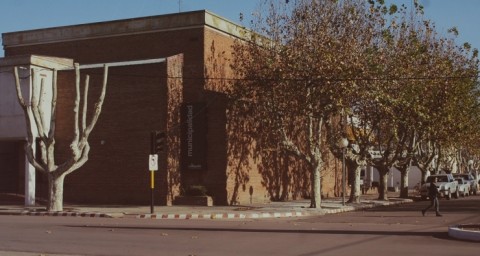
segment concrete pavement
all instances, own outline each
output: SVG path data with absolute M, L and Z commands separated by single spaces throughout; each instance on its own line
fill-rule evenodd
M 390 196 L 388 201 L 376 200 L 377 195 L 368 195 L 362 196 L 360 203 L 352 203 L 343 205 L 342 198 L 335 198 L 323 199 L 321 203 L 321 209 L 313 209 L 309 208 L 309 200 L 297 200 L 282 202 L 271 202 L 263 204 L 258 204 L 231 206 L 155 206 L 152 214 L 150 206 L 127 206 L 123 205 L 117 206 L 111 206 L 73 205 L 65 204 L 63 212 L 46 212 L 44 206 L 24 207 L 22 199 L 11 200 L 12 196 L 4 195 L 0 194 L 0 215 L 56 216 L 89 217 L 118 218 L 161 219 L 247 219 L 278 218 L 318 216 L 365 209 L 413 202 L 413 199 L 407 199 L 399 198 L 398 195 Z M 471 224 L 464 228 L 462 225 L 449 227 L 449 236 L 459 240 L 480 241 L 480 224 Z
M 342 198 L 333 198 L 323 199 L 321 203 L 321 209 L 313 209 L 309 208 L 309 200 L 298 200 L 282 202 L 271 202 L 263 204 L 257 204 L 230 206 L 155 206 L 152 214 L 149 206 L 111 206 L 73 205 L 65 204 L 63 212 L 45 212 L 45 206 L 25 207 L 18 202 L 14 204 L 0 200 L 0 215 L 59 216 L 94 217 L 127 218 L 160 219 L 249 219 L 272 218 L 293 217 L 314 216 L 359 210 L 369 208 L 412 202 L 412 199 L 402 199 L 397 196 L 389 197 L 389 201 L 376 200 L 377 195 L 367 195 L 362 198 L 360 203 L 342 205 Z

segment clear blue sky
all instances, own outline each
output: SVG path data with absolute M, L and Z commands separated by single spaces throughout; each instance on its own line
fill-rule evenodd
M 0 0 L 0 33 L 44 28 L 129 18 L 148 16 L 187 11 L 207 9 L 234 22 L 239 22 L 239 14 L 243 13 L 247 19 L 251 13 L 255 11 L 259 0 L 125 0 Z M 480 0 L 419 0 L 424 5 L 427 17 L 434 21 L 440 31 L 444 31 L 456 25 L 460 32 L 460 37 L 458 43 L 469 42 L 476 48 L 480 48 Z M 397 4 L 405 3 L 409 6 L 413 0 L 388 0 Z M 3 57 L 3 47 L 0 51 L 0 57 Z

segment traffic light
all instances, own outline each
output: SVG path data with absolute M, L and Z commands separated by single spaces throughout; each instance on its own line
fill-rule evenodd
M 162 131 L 156 131 L 152 132 L 152 153 L 154 154 L 159 152 L 163 152 L 165 148 L 166 140 L 166 133 Z

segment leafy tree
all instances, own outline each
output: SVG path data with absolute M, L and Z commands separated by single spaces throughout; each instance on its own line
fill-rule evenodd
M 298 1 L 287 4 L 274 1 L 266 1 L 269 13 L 261 12 L 253 27 L 254 33 L 248 41 L 237 44 L 235 51 L 236 55 L 233 67 L 242 80 L 234 86 L 233 97 L 256 102 L 248 105 L 248 112 L 252 114 L 265 132 L 257 139 L 258 144 L 288 154 L 304 164 L 311 178 L 311 207 L 320 208 L 320 181 L 324 158 L 322 150 L 326 145 L 325 123 L 348 106 L 348 99 L 358 88 L 352 77 L 356 77 L 364 71 L 363 59 L 369 44 L 373 39 L 372 32 L 375 27 L 368 4 L 364 1 Z
M 474 70 L 478 70 L 475 52 L 471 52 L 471 56 L 455 44 L 454 40 L 438 36 L 433 24 L 421 16 L 423 8 L 415 2 L 415 9 L 410 14 L 404 6 L 400 8 L 378 6 L 385 11 L 390 10 L 391 17 L 388 24 L 385 28 L 379 49 L 384 49 L 377 58 L 382 63 L 382 68 L 378 69 L 379 77 L 385 78 L 372 82 L 371 99 L 373 107 L 366 118 L 377 124 L 375 133 L 375 149 L 380 153 L 380 157 L 369 161 L 380 172 L 380 199 L 387 199 L 386 176 L 393 166 L 397 166 L 402 174 L 402 196 L 408 196 L 408 168 L 412 163 L 413 157 L 419 152 L 425 153 L 426 146 L 430 145 L 427 155 L 421 158 L 430 163 L 441 148 L 455 148 L 465 132 L 465 126 L 468 122 L 469 111 L 475 101 L 471 96 L 473 82 L 476 78 Z M 444 74 L 455 74 L 452 78 Z M 421 152 L 419 145 L 423 145 Z
M 429 145 L 435 146 L 435 159 L 433 172 L 437 172 L 441 169 L 449 171 L 454 171 L 462 161 L 459 153 L 468 142 L 470 138 L 474 138 L 477 131 L 474 130 L 478 121 L 478 55 L 477 50 L 471 49 L 468 45 L 458 46 L 455 41 L 456 32 L 452 38 L 443 38 L 436 44 L 434 65 L 432 70 L 435 72 L 435 78 L 425 94 L 425 99 L 428 104 L 429 108 L 428 136 Z M 425 159 L 431 159 L 431 156 Z
M 386 5 L 384 1 L 301 1 L 287 3 L 264 0 L 268 11 L 259 13 L 249 40 L 236 44 L 233 68 L 242 79 L 233 86 L 232 95 L 256 123 L 250 127 L 258 131 L 255 145 L 276 153 L 292 157 L 305 166 L 310 176 L 311 195 L 311 207 L 320 207 L 320 179 L 325 154 L 321 149 L 328 146 L 334 155 L 340 159 L 342 152 L 337 143 L 340 138 L 347 138 L 351 141 L 346 156 L 353 180 L 350 202 L 358 202 L 360 195 L 359 173 L 362 167 L 367 163 L 375 167 L 381 175 L 379 199 L 387 200 L 387 175 L 394 165 L 402 171 L 402 196 L 408 196 L 408 167 L 416 163 L 423 171 L 431 164 L 442 148 L 457 148 L 461 139 L 472 135 L 465 126 L 476 127 L 475 105 L 478 101 L 473 91 L 476 84 L 477 52 L 455 46 L 454 40 L 439 36 L 433 23 L 422 17 L 423 8 L 416 0 L 412 13 L 404 6 Z M 370 158 L 372 149 L 379 152 L 379 157 Z

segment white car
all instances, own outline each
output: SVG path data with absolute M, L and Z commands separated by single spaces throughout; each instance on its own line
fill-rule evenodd
M 477 183 L 473 175 L 466 173 L 462 174 L 454 174 L 453 176 L 456 178 L 463 178 L 466 182 L 470 184 L 470 194 L 472 194 L 476 195 L 479 188 L 479 183 Z
M 425 201 L 428 197 L 428 190 L 431 180 L 433 180 L 438 189 L 440 196 L 445 198 L 449 200 L 453 195 L 454 199 L 459 197 L 458 184 L 454 178 L 452 174 L 436 174 L 434 175 L 430 175 L 427 179 L 425 184 L 423 184 L 420 190 L 421 199 Z
M 469 196 L 470 192 L 470 183 L 466 181 L 462 178 L 456 177 L 458 178 L 455 178 L 458 184 L 458 187 L 459 195 L 463 197 L 468 196 Z

